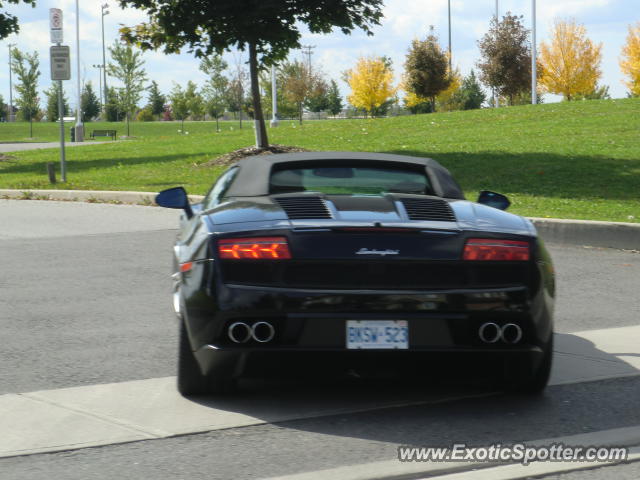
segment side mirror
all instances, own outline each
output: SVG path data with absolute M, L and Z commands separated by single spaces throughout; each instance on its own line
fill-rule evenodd
M 480 192 L 477 202 L 478 203 L 502 210 L 506 210 L 512 204 L 506 196 L 499 193 L 494 192 L 485 190 Z
M 168 189 L 162 191 L 156 196 L 155 201 L 158 205 L 167 208 L 178 209 L 182 209 L 186 212 L 187 218 L 193 217 L 193 212 L 188 199 L 187 193 L 183 187 L 176 187 Z

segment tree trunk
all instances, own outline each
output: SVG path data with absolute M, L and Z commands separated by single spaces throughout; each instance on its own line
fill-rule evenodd
M 127 137 L 131 136 L 130 135 L 130 125 L 129 127 L 130 114 L 131 113 L 127 112 L 126 117 L 127 133 Z
M 219 126 L 219 119 L 216 115 L 216 131 L 218 132 L 220 131 Z
M 258 70 L 256 47 L 254 43 L 249 43 L 249 59 L 252 97 L 254 112 L 254 116 L 256 127 L 256 146 L 259 148 L 267 148 L 269 144 L 264 119 L 262 110 L 259 87 Z
M 31 115 L 30 120 L 30 138 L 33 138 L 33 118 Z
M 303 108 L 302 103 L 299 103 L 299 124 L 302 125 L 303 119 Z

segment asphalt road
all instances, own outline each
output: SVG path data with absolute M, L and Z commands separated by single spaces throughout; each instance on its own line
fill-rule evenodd
M 0 394 L 169 376 L 175 373 L 176 325 L 170 305 L 170 253 L 177 213 L 148 207 L 0 200 L 0 330 L 2 334 L 0 345 Z M 472 444 L 540 439 L 640 424 L 640 377 L 550 387 L 544 397 L 534 400 L 502 395 L 419 406 L 412 406 L 218 431 L 204 434 L 80 450 L 72 452 L 0 459 L 1 479 L 182 478 L 261 478 L 394 458 L 398 445 L 446 445 L 462 441 Z M 550 246 L 558 274 L 557 331 L 568 332 L 636 325 L 640 315 L 640 254 L 612 250 Z M 319 388 L 340 395 L 349 389 L 370 396 L 383 387 L 414 390 L 427 387 L 400 383 L 353 380 L 329 382 L 321 385 L 284 383 L 253 388 L 271 388 L 286 396 L 289 389 Z M 637 464 L 607 468 L 615 478 L 637 478 Z M 608 475 L 589 477 L 567 475 L 552 478 L 604 478 Z M 429 388 L 456 389 L 456 385 L 444 384 Z

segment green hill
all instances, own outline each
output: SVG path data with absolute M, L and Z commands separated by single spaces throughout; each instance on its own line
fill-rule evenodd
M 475 198 L 479 190 L 489 189 L 507 194 L 513 201 L 512 211 L 523 215 L 635 222 L 640 222 L 640 99 L 602 100 L 398 117 L 386 119 L 309 121 L 300 126 L 294 121 L 283 121 L 280 127 L 270 130 L 270 142 L 321 150 L 362 150 L 434 157 L 452 171 L 470 198 Z M 219 155 L 253 143 L 253 133 L 249 121 L 241 131 L 236 123 L 224 122 L 221 133 L 215 133 L 215 122 L 186 122 L 185 127 L 189 135 L 178 133 L 179 123 L 133 123 L 132 134 L 138 138 L 129 141 L 67 150 L 69 183 L 56 188 L 156 191 L 170 185 L 183 184 L 193 193 L 204 193 L 220 170 L 198 166 Z M 58 150 L 12 153 L 15 158 L 0 162 L 0 188 L 48 188 L 44 162 L 59 160 Z M 0 141 L 16 139 L 18 127 L 28 132 L 27 125 L 1 124 Z M 37 124 L 34 129 L 41 139 L 56 140 L 56 124 Z M 101 124 L 87 124 L 87 129 L 113 127 L 124 133 L 123 124 Z

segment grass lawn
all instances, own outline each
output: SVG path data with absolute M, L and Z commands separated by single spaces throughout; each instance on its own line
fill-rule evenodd
M 285 121 L 276 129 L 269 129 L 270 142 L 304 147 L 311 150 L 342 150 L 387 152 L 432 157 L 450 169 L 470 199 L 475 199 L 479 190 L 490 189 L 509 195 L 513 203 L 511 211 L 530 216 L 640 222 L 640 99 L 577 102 L 401 117 L 385 119 L 308 121 L 301 126 L 292 121 Z M 222 132 L 216 134 L 214 122 L 185 122 L 186 134 L 180 132 L 180 122 L 132 123 L 131 134 L 135 138 L 112 143 L 67 149 L 68 182 L 53 188 L 76 189 L 157 191 L 173 185 L 184 185 L 190 193 L 203 194 L 220 172 L 220 167 L 202 167 L 203 163 L 222 154 L 253 144 L 253 131 L 249 121 L 239 130 L 237 122 L 221 123 Z M 59 149 L 13 152 L 10 159 L 0 159 L 0 188 L 50 188 L 46 173 L 46 162 L 59 162 Z M 27 139 L 29 124 L 4 124 L 0 125 L 0 142 L 21 141 L 57 141 L 58 124 L 40 123 L 34 125 L 34 139 Z M 125 124 L 86 124 L 87 133 L 93 129 L 116 128 L 120 136 L 125 133 Z

